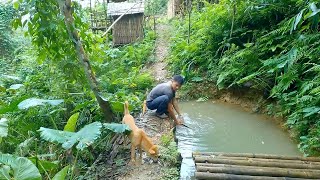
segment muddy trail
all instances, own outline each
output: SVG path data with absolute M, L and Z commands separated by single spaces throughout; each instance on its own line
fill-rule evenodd
M 162 161 L 155 162 L 150 158 L 146 156 L 145 152 L 143 152 L 143 157 L 142 164 L 133 166 L 128 165 L 130 158 L 130 144 L 124 144 L 124 139 L 123 135 L 115 135 L 111 141 L 112 146 L 112 150 L 101 154 L 99 156 L 85 176 L 84 180 L 88 178 L 93 179 L 110 179 L 133 180 L 141 179 L 142 180 L 149 180 L 161 179 L 164 173 L 160 170 L 165 166 Z M 166 64 L 165 60 L 168 55 L 168 51 L 170 34 L 170 26 L 162 23 L 156 25 L 157 38 L 155 44 L 155 62 L 146 66 L 142 71 L 148 71 L 155 76 L 154 77 L 157 82 L 164 82 L 168 80 L 168 73 L 166 69 Z M 168 119 L 160 119 L 156 117 L 152 111 L 148 111 L 143 117 L 135 117 L 136 123 L 138 127 L 143 129 L 155 144 L 159 144 L 161 135 L 166 134 L 170 134 L 170 130 L 173 125 Z

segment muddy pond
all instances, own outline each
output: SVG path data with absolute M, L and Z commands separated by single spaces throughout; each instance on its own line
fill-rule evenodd
M 195 168 L 192 158 L 192 151 L 228 152 L 243 153 L 257 153 L 272 154 L 292 156 L 301 156 L 296 144 L 290 139 L 288 134 L 274 121 L 263 115 L 244 111 L 240 106 L 224 103 L 211 101 L 203 102 L 189 101 L 187 102 L 182 102 L 179 104 L 183 113 L 185 124 L 189 126 L 191 129 L 181 126 L 177 127 L 178 148 L 183 158 L 180 175 L 180 179 L 193 179 Z

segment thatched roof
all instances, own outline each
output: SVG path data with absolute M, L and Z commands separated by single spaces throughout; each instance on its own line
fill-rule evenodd
M 128 14 L 132 14 L 143 13 L 144 11 L 144 3 L 142 2 L 129 3 L 127 2 L 122 2 L 118 3 L 108 3 L 107 12 L 109 16 L 116 16 L 121 15 L 127 11 L 129 8 L 130 10 L 126 13 Z

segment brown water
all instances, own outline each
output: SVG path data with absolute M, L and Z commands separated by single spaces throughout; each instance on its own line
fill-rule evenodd
M 250 113 L 243 110 L 239 106 L 222 103 L 214 103 L 210 101 L 206 102 L 200 102 L 191 101 L 179 103 L 183 113 L 185 124 L 189 126 L 191 129 L 181 126 L 177 127 L 177 138 L 179 139 L 178 148 L 183 158 L 180 175 L 181 179 L 191 179 L 195 170 L 194 163 L 191 156 L 192 151 L 228 152 L 247 153 L 258 153 L 273 154 L 295 156 L 301 156 L 296 144 L 289 138 L 288 134 L 281 129 L 273 120 L 267 118 L 266 116 Z

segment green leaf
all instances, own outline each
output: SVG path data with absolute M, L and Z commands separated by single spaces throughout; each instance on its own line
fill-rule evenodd
M 65 101 L 63 99 L 53 100 L 47 100 L 35 98 L 31 98 L 27 99 L 19 103 L 18 106 L 19 109 L 27 109 L 31 107 L 42 105 L 45 105 L 47 103 L 53 106 L 55 106 L 60 104 Z
M 2 165 L 1 163 L 0 172 L 0 179 L 2 180 L 3 179 L 7 180 L 11 180 L 10 173 L 9 175 L 10 171 L 10 166 L 6 165 Z
M 23 84 L 14 84 L 10 86 L 9 89 L 16 90 L 24 86 Z
M 75 132 L 76 126 L 77 121 L 79 116 L 79 113 L 76 113 L 72 115 L 69 119 L 67 123 L 64 128 L 64 131 Z
M 2 84 L 0 84 L 0 93 L 2 91 L 3 92 L 7 91 L 6 90 L 5 86 Z
M 69 138 L 76 133 L 70 132 L 57 130 L 46 128 L 41 127 L 38 131 L 40 131 L 40 134 L 41 138 L 50 142 L 57 142 L 62 144 L 62 143 L 66 142 L 68 138 Z
M 19 4 L 20 6 L 19 1 L 15 1 L 13 4 L 14 9 L 18 10 L 19 8 Z
M 116 112 L 123 112 L 124 108 L 123 110 L 123 106 L 124 106 L 122 102 L 116 101 L 111 101 L 111 105 L 113 110 Z
M 52 179 L 53 180 L 65 180 L 65 178 L 68 172 L 69 166 L 69 165 L 65 167 L 56 174 Z
M 25 99 L 26 99 L 26 97 L 23 97 L 15 99 L 14 98 L 13 103 L 12 101 L 9 105 L 2 107 L 0 107 L 0 114 L 4 114 L 9 112 L 13 112 L 18 110 L 18 104 Z
M 6 137 L 8 134 L 8 120 L 5 118 L 1 118 L 0 121 L 0 137 Z
M 241 84 L 250 80 L 254 78 L 258 75 L 259 75 L 259 72 L 255 72 L 255 73 L 249 75 L 243 78 L 238 81 L 237 80 L 237 84 Z
M 108 129 L 116 133 L 127 133 L 131 132 L 131 130 L 129 126 L 125 124 L 111 123 L 105 123 L 102 125 Z
M 38 158 L 38 161 L 37 159 L 36 161 L 37 157 L 30 157 L 29 160 L 33 162 L 32 163 L 36 165 L 36 162 L 40 165 L 38 166 L 41 173 L 45 172 L 46 171 L 52 171 L 58 169 L 58 161 L 53 162 L 44 160 L 42 160 Z
M 315 106 L 311 107 L 303 109 L 304 114 L 305 113 L 304 117 L 308 117 L 314 114 L 316 114 L 320 112 L 320 107 L 316 107 Z
M 10 154 L 0 154 L 0 163 L 8 166 L 12 168 L 10 169 L 10 168 L 1 166 L 0 171 L 0 179 L 7 179 L 7 178 L 11 169 L 13 170 L 13 175 L 14 176 L 9 179 L 24 180 L 39 180 L 41 179 L 41 175 L 38 169 L 37 168 L 31 161 L 24 157 L 16 157 Z
M 314 16 L 320 12 L 320 9 L 317 8 L 315 4 L 316 3 L 311 3 L 310 6 L 311 11 L 312 9 L 312 13 L 305 18 L 309 18 Z
M 82 150 L 87 147 L 91 145 L 100 135 L 101 133 L 100 128 L 101 130 L 102 124 L 99 122 L 95 122 L 85 126 L 77 132 L 76 133 L 72 132 L 56 130 L 42 127 L 39 129 L 41 138 L 50 142 L 57 142 L 61 144 L 64 149 L 69 149 L 73 147 L 76 143 L 78 143 L 76 147 L 77 149 Z
M 303 11 L 302 9 L 296 17 L 293 25 L 293 30 L 297 30 L 296 29 L 301 20 L 303 13 L 305 10 L 304 8 Z
M 101 133 L 100 128 L 101 130 L 102 124 L 99 122 L 95 122 L 85 126 L 78 132 L 71 136 L 66 142 L 62 144 L 62 147 L 66 149 L 70 149 L 71 148 L 78 142 L 78 143 L 76 147 L 77 149 L 82 150 L 87 147 L 91 145 L 100 135 Z

